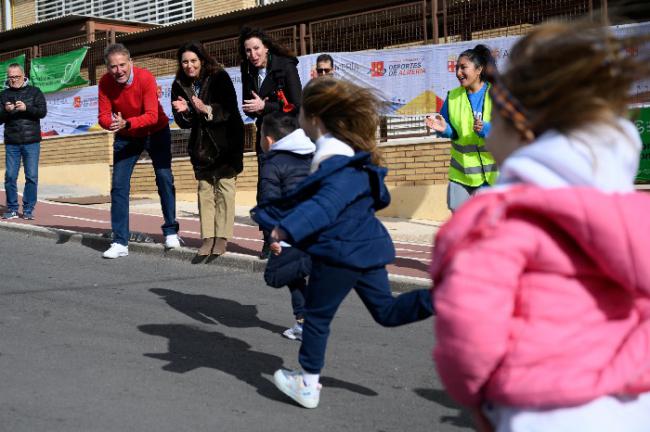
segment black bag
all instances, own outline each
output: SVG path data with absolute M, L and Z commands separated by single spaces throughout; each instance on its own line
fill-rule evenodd
M 311 260 L 309 255 L 294 247 L 283 247 L 280 255 L 271 254 L 268 259 L 266 268 L 264 274 L 264 280 L 270 287 L 277 288 L 281 288 L 285 286 L 289 283 L 297 279 L 304 278 L 310 274 L 311 270 Z

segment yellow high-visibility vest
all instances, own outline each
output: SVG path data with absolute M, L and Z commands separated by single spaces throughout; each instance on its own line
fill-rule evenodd
M 494 157 L 485 149 L 484 139 L 479 137 L 473 130 L 473 124 L 474 120 L 473 113 L 466 91 L 463 87 L 459 87 L 449 92 L 447 102 L 451 126 L 457 132 L 458 138 L 452 141 L 451 158 L 449 173 L 449 180 L 468 186 L 477 187 L 485 183 L 494 184 L 498 175 L 498 169 Z M 486 92 L 482 116 L 484 122 L 491 121 L 492 105 L 488 86 Z

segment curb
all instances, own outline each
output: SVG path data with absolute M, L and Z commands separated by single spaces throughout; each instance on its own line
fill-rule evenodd
M 35 225 L 30 225 L 8 222 L 0 222 L 0 229 L 17 232 L 30 236 L 53 239 L 59 244 L 72 243 L 79 244 L 97 249 L 110 247 L 110 239 L 105 238 L 98 234 L 85 233 L 57 228 L 48 228 Z M 238 269 L 250 272 L 262 273 L 266 266 L 266 260 L 261 260 L 257 257 L 238 253 L 229 252 L 213 260 L 201 265 L 216 265 L 221 267 Z M 194 248 L 182 247 L 170 250 L 165 250 L 160 243 L 138 243 L 130 242 L 129 247 L 129 252 L 135 252 L 158 257 L 190 262 L 197 252 Z M 403 292 L 418 289 L 431 288 L 431 281 L 425 278 L 388 274 L 392 292 Z

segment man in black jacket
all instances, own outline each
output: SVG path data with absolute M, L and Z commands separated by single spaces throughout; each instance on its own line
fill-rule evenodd
M 22 158 L 25 177 L 25 184 L 23 196 L 23 218 L 27 220 L 33 219 L 33 212 L 37 199 L 38 169 L 41 135 L 40 120 L 46 116 L 47 110 L 45 97 L 39 88 L 29 85 L 21 66 L 15 63 L 8 66 L 6 87 L 0 94 L 0 124 L 4 124 L 5 162 L 5 184 L 7 211 L 3 214 L 2 219 L 12 219 L 18 217 L 17 179 Z

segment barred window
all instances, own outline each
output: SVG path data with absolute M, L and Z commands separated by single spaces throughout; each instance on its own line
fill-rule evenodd
M 42 21 L 71 14 L 85 15 L 106 18 L 161 24 L 168 24 L 193 19 L 193 0 L 71 0 L 36 0 L 37 21 Z

